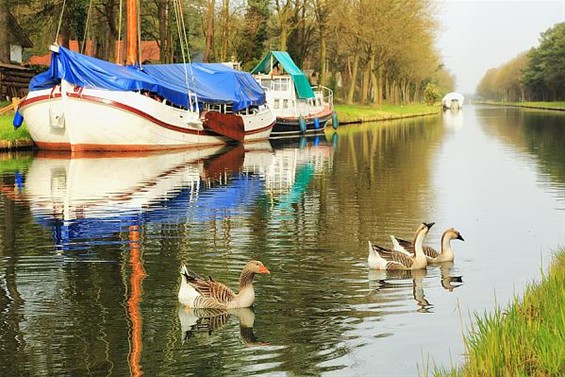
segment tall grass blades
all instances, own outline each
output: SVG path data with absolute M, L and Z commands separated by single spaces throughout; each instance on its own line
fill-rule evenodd
M 506 312 L 498 308 L 491 314 L 476 315 L 474 324 L 465 338 L 465 345 L 468 355 L 465 365 L 460 370 L 436 370 L 433 375 L 484 376 L 565 376 L 565 248 L 561 248 L 555 257 L 548 273 L 543 275 L 540 283 L 528 286 L 522 300 L 515 298 L 514 302 Z

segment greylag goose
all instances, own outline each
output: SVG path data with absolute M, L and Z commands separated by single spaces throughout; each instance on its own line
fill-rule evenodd
M 239 291 L 236 295 L 230 288 L 223 284 L 214 280 L 210 277 L 205 279 L 190 271 L 183 265 L 181 269 L 181 284 L 178 295 L 179 302 L 189 308 L 233 309 L 232 308 L 252 307 L 255 297 L 255 293 L 253 287 L 253 281 L 255 274 L 269 274 L 270 272 L 260 261 L 250 261 L 244 267 L 240 275 L 239 282 Z
M 451 240 L 455 239 L 465 241 L 458 230 L 450 228 L 445 230 L 441 238 L 441 251 L 438 252 L 436 249 L 428 246 L 423 246 L 423 251 L 429 263 L 433 263 L 450 262 L 454 260 L 454 254 L 451 245 Z M 403 251 L 413 255 L 414 251 L 413 243 L 390 235 L 393 245 L 393 249 L 399 251 Z
M 377 245 L 373 245 L 369 240 L 369 250 L 368 263 L 370 267 L 383 270 L 396 270 L 400 269 L 407 270 L 413 270 L 425 268 L 427 265 L 427 260 L 422 248 L 425 239 L 430 229 L 435 223 L 422 223 L 416 231 L 414 239 L 415 250 L 415 254 L 413 255 L 401 251 L 385 248 Z

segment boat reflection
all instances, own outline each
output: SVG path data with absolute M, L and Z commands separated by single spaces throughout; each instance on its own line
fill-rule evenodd
M 222 310 L 223 309 L 187 309 L 183 306 L 179 306 L 178 315 L 181 328 L 181 339 L 182 343 L 189 341 L 192 337 L 204 334 L 208 336 L 217 331 L 223 328 L 229 323 L 230 317 L 234 316 L 238 319 L 241 339 L 246 346 L 258 346 L 267 345 L 268 343 L 259 341 L 255 335 L 253 330 L 255 319 L 255 314 L 252 308 L 242 308 Z
M 464 112 L 459 109 L 449 109 L 444 111 L 442 115 L 444 127 L 451 129 L 458 129 L 464 126 Z
M 219 211 L 254 200 L 265 189 L 262 180 L 248 174 L 243 177 L 233 174 L 241 171 L 246 151 L 242 145 L 234 147 L 212 147 L 203 149 L 162 153 L 140 154 L 85 154 L 81 155 L 41 153 L 33 160 L 25 178 L 23 196 L 28 202 L 36 222 L 51 229 L 58 249 L 67 250 L 85 248 L 78 240 L 105 242 L 115 233 L 127 231 L 128 227 L 149 223 L 179 223 L 190 218 L 196 221 L 213 216 Z M 269 142 L 261 144 L 266 148 L 271 148 Z
M 316 172 L 331 166 L 332 145 L 317 138 L 299 141 L 295 144 L 286 144 L 275 150 L 269 141 L 162 153 L 103 153 L 70 154 L 42 152 L 33 159 L 26 174 L 20 196 L 28 202 L 35 222 L 51 230 L 57 251 L 84 250 L 94 245 L 125 244 L 122 235 L 128 231 L 128 227 L 149 224 L 167 225 L 193 223 L 203 224 L 241 214 L 248 214 L 252 204 L 265 197 L 275 210 L 291 209 L 303 196 Z
M 415 300 L 418 307 L 415 311 L 422 313 L 429 313 L 433 305 L 426 299 L 424 289 L 424 279 L 427 274 L 427 269 L 409 270 L 393 270 L 387 271 L 371 269 L 369 271 L 369 283 L 371 288 L 382 293 L 382 291 L 399 292 L 404 291 L 408 288 L 412 287 L 412 298 Z

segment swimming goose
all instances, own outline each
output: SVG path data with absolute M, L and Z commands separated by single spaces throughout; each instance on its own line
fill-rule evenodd
M 270 272 L 260 261 L 250 261 L 245 266 L 240 274 L 239 283 L 239 291 L 236 295 L 230 288 L 223 284 L 215 281 L 211 277 L 207 280 L 190 271 L 183 265 L 181 269 L 181 284 L 178 295 L 178 300 L 188 308 L 202 308 L 225 309 L 248 307 L 252 306 L 255 296 L 253 285 L 253 279 L 255 274 L 270 274 Z
M 428 246 L 423 246 L 423 251 L 429 263 L 433 263 L 450 262 L 454 260 L 454 254 L 450 244 L 451 240 L 456 239 L 463 241 L 464 240 L 459 231 L 453 228 L 449 228 L 442 233 L 441 244 L 441 251 L 439 252 L 435 249 Z M 399 251 L 403 251 L 407 252 L 411 255 L 413 255 L 414 251 L 413 243 L 402 239 L 397 238 L 391 235 L 391 239 L 393 243 L 393 249 Z
M 390 249 L 375 245 L 373 245 L 369 240 L 369 253 L 368 262 L 370 267 L 373 268 L 385 270 L 395 270 L 399 269 L 408 270 L 414 270 L 424 268 L 427 266 L 427 260 L 422 248 L 423 243 L 430 229 L 435 223 L 422 223 L 418 228 L 415 234 L 414 240 L 415 250 L 415 255 L 411 255 L 405 252 Z

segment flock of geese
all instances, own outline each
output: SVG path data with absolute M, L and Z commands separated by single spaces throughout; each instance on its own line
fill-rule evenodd
M 255 293 L 253 287 L 253 279 L 256 274 L 269 274 L 270 272 L 261 262 L 253 260 L 248 262 L 241 271 L 238 294 L 222 283 L 215 281 L 212 277 L 204 278 L 191 271 L 184 264 L 181 269 L 181 284 L 178 294 L 178 301 L 187 308 L 192 309 L 206 308 L 211 309 L 231 309 L 252 307 L 255 299 Z M 454 254 L 451 245 L 451 240 L 464 240 L 459 231 L 453 228 L 445 230 L 441 238 L 441 247 L 440 251 L 428 246 L 424 245 L 427 234 L 434 223 L 422 223 L 417 229 L 412 242 L 391 236 L 393 248 L 388 248 L 372 244 L 369 240 L 369 249 L 368 264 L 370 268 L 381 270 L 414 270 L 425 269 L 429 263 L 450 262 L 454 260 Z

